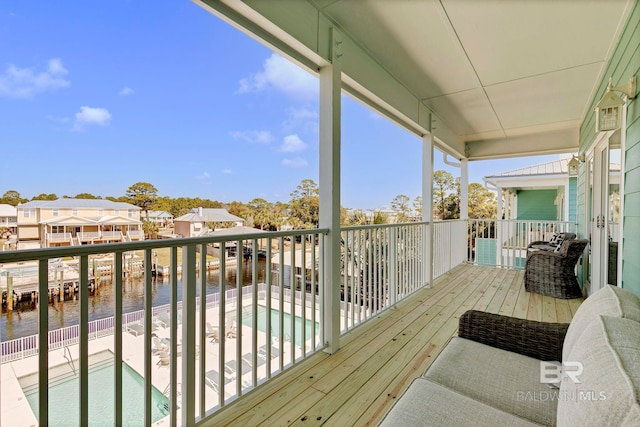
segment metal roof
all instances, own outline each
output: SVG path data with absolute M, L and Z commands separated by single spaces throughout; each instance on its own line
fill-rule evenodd
M 0 217 L 16 217 L 17 215 L 17 208 L 13 206 L 6 204 L 0 204 Z
M 173 221 L 200 222 L 244 222 L 244 219 L 231 214 L 226 209 L 220 208 L 203 208 L 199 207 L 193 209 L 188 213 L 178 218 Z
M 100 209 L 132 209 L 141 210 L 141 208 L 132 204 L 124 202 L 116 202 L 104 199 L 85 199 L 63 198 L 55 200 L 34 200 L 18 205 L 18 208 L 65 208 L 70 209 L 77 208 Z
M 502 177 L 531 176 L 547 175 L 568 174 L 568 166 L 569 159 L 560 159 L 554 161 L 517 169 L 492 175 L 485 176 L 485 179 L 488 179 Z

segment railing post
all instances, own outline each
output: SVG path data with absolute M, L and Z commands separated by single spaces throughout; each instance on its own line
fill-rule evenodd
M 195 371 L 196 366 L 195 361 L 195 346 L 196 336 L 195 332 L 196 318 L 196 288 L 197 284 L 196 279 L 196 247 L 194 244 L 183 247 L 182 262 L 182 279 L 183 283 L 182 290 L 182 399 L 181 407 L 182 411 L 181 426 L 191 426 L 195 425 L 195 392 L 196 388 Z
M 393 227 L 389 229 L 389 241 L 388 245 L 389 249 L 389 271 L 388 275 L 389 281 L 389 297 L 390 305 L 393 306 L 397 301 L 397 291 L 398 283 L 397 285 L 398 271 L 397 242 L 397 227 Z
M 432 135 L 430 133 L 423 136 L 422 141 L 422 198 L 423 202 L 422 217 L 422 222 L 428 222 L 428 225 L 424 226 L 423 233 L 423 264 L 422 276 L 423 281 L 422 286 L 430 287 L 433 280 L 433 238 L 434 234 L 433 229 L 433 171 L 434 167 L 433 158 L 433 154 L 434 148 Z

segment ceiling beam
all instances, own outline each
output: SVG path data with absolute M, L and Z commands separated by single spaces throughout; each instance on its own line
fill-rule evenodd
M 465 150 L 466 157 L 470 160 L 481 160 L 552 154 L 557 154 L 577 152 L 579 147 L 579 129 L 573 128 L 571 129 L 565 129 L 531 135 L 524 135 L 505 138 L 479 141 L 471 141 L 466 143 Z

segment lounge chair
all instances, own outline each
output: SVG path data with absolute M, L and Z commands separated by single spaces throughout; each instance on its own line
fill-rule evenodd
M 210 338 L 210 342 L 212 343 L 219 342 L 219 330 L 218 328 L 213 326 L 208 322 L 206 323 L 207 331 L 207 338 Z
M 169 354 L 165 352 L 159 352 L 159 355 L 160 357 L 156 365 L 165 366 L 170 364 L 171 360 Z

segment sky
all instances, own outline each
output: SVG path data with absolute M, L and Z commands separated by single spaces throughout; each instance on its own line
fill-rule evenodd
M 159 2 L 112 0 L 107 2 L 3 0 L 0 4 L 0 149 L 2 156 L 0 195 L 12 189 L 29 199 L 41 193 L 72 196 L 81 193 L 119 197 L 137 181 L 154 184 L 160 197 L 197 197 L 225 202 L 247 202 L 258 197 L 271 201 L 290 201 L 290 194 L 303 179 L 318 181 L 318 82 L 317 78 L 190 1 L 170 0 Z M 341 204 L 347 208 L 378 209 L 388 206 L 395 195 L 404 194 L 413 199 L 421 193 L 421 140 L 349 97 L 342 96 Z M 483 182 L 481 177 L 557 159 L 558 155 L 475 162 L 469 164 L 470 182 Z M 435 167 L 459 176 L 459 170 L 445 165 L 439 152 L 435 154 Z

